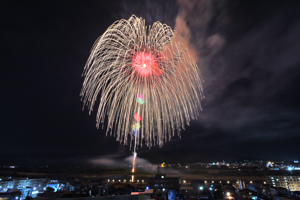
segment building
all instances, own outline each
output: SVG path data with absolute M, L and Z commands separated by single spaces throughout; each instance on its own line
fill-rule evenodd
M 275 175 L 268 175 L 266 176 L 267 182 L 267 184 L 270 184 L 270 186 L 275 187 L 280 187 L 288 189 L 290 191 L 300 191 L 300 175 L 291 175 L 287 174 L 285 175 L 281 174 L 277 174 Z
M 43 192 L 45 189 L 47 182 L 48 184 L 48 179 L 30 179 L 26 178 L 24 179 L 14 179 L 0 180 L 0 193 L 5 193 L 11 191 L 9 190 L 14 190 L 19 191 L 20 195 L 21 193 L 20 197 L 24 198 L 28 196 L 30 196 L 34 198 L 39 193 Z
M 47 179 L 31 179 L 25 178 L 27 179 L 15 179 L 15 183 L 14 188 L 16 189 L 20 189 L 31 188 L 35 191 L 43 191 L 47 184 L 49 180 Z
M 168 178 L 167 179 L 166 174 L 156 174 L 155 176 L 149 179 L 149 181 L 148 185 L 149 189 L 153 189 L 155 194 L 166 197 L 165 199 L 171 200 L 175 200 L 177 196 L 179 199 L 179 193 L 181 185 L 181 179 L 179 178 Z
M 1 178 L 0 183 L 0 193 L 4 193 L 5 192 L 9 189 L 13 189 L 15 184 L 15 181 L 11 179 L 6 180 L 2 180 Z

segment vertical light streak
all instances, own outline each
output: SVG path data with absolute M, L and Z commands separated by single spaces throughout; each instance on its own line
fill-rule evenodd
M 138 153 L 134 152 L 133 162 L 132 173 L 136 172 L 135 171 L 136 160 L 137 154 Z
M 142 116 L 140 114 L 140 106 L 144 104 L 145 101 L 144 96 L 143 94 L 139 94 L 139 92 L 136 96 L 136 103 L 138 104 L 138 108 L 137 113 L 134 114 L 134 118 L 135 120 L 133 125 L 133 127 L 135 123 L 140 123 L 141 119 L 142 121 Z M 137 155 L 136 150 L 136 140 L 139 133 L 139 131 L 140 127 L 136 127 L 136 126 L 131 130 L 133 131 L 134 139 L 134 150 L 133 154 L 134 154 L 133 160 L 132 173 L 134 173 L 135 172 L 136 160 Z M 143 66 L 146 67 L 148 66 Z M 144 63 L 143 65 L 145 65 Z

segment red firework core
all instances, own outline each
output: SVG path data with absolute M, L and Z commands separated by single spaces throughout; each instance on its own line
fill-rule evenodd
M 133 58 L 133 62 L 132 64 L 138 74 L 142 76 L 148 76 L 155 72 L 156 75 L 160 75 L 161 73 L 158 67 L 158 65 L 155 59 L 155 56 L 154 56 L 149 53 L 143 52 L 138 52 Z

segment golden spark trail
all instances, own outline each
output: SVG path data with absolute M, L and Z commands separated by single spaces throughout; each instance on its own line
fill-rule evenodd
M 185 128 L 185 124 L 189 125 L 190 119 L 195 119 L 201 109 L 200 100 L 203 96 L 202 81 L 200 71 L 195 61 L 190 55 L 188 49 L 180 37 L 168 26 L 159 22 L 155 22 L 152 26 L 145 26 L 144 20 L 133 15 L 127 20 L 123 19 L 115 22 L 97 39 L 93 46 L 89 57 L 85 66 L 83 75 L 85 76 L 83 86 L 80 95 L 82 98 L 84 105 L 88 107 L 90 113 L 92 112 L 96 101 L 99 101 L 96 119 L 96 125 L 98 129 L 101 123 L 103 128 L 107 122 L 107 128 L 106 133 L 115 136 L 117 141 L 124 144 L 134 140 L 136 146 L 141 146 L 144 144 L 149 147 L 156 145 L 162 146 L 164 142 L 168 141 L 176 134 L 180 135 L 180 131 Z M 140 122 L 140 128 L 139 133 L 134 137 L 132 133 L 132 117 L 138 109 L 139 115 L 144 116 Z M 136 94 L 143 94 L 145 101 L 142 107 L 135 102 Z

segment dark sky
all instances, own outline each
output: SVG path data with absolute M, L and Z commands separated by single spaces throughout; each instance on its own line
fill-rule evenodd
M 138 1 L 70 1 L 66 0 L 24 1 L 6 1 L 0 2 L 1 30 L 1 128 L 0 157 L 1 163 L 29 162 L 34 163 L 76 159 L 88 160 L 88 158 L 130 154 L 129 147 L 123 147 L 112 137 L 105 137 L 105 131 L 95 129 L 95 112 L 90 117 L 86 108 L 83 112 L 79 95 L 83 81 L 81 75 L 90 50 L 95 40 L 115 21 L 121 18 L 129 18 L 131 14 L 145 18 L 148 25 L 157 20 L 176 28 L 183 27 L 190 40 L 191 47 L 197 52 L 198 64 L 203 76 L 205 98 L 202 102 L 203 110 L 197 120 L 192 121 L 191 126 L 181 133 L 181 139 L 176 137 L 162 148 L 140 149 L 139 156 L 148 159 L 157 156 L 162 159 L 171 155 L 180 161 L 182 157 L 201 161 L 244 158 L 271 160 L 291 160 L 300 159 L 300 97 L 299 93 L 300 81 L 300 1 L 246 1 L 228 0 L 156 1 L 152 0 Z M 179 17 L 183 22 L 178 23 Z

